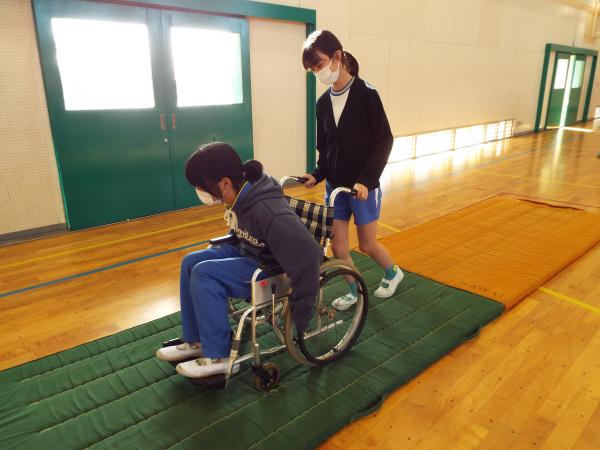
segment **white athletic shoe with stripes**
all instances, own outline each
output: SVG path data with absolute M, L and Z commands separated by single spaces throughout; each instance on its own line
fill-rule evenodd
M 179 374 L 189 378 L 203 378 L 226 373 L 228 368 L 229 358 L 222 358 L 218 359 L 208 358 L 199 358 L 197 359 L 181 363 L 176 366 L 176 370 Z M 237 364 L 232 367 L 232 374 L 238 373 L 241 365 Z
M 404 274 L 400 268 L 396 265 L 396 275 L 390 280 L 383 278 L 378 289 L 374 293 L 375 296 L 381 298 L 387 298 L 393 296 L 398 286 L 403 279 L 404 278 Z
M 202 347 L 200 343 L 182 343 L 182 344 L 165 347 L 161 348 L 156 352 L 156 356 L 161 360 L 173 362 L 174 361 L 179 361 L 192 358 L 197 358 L 202 356 Z

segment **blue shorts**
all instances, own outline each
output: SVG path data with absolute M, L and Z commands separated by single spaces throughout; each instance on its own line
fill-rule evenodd
M 338 220 L 349 221 L 351 216 L 354 215 L 354 223 L 357 225 L 365 225 L 377 220 L 380 218 L 382 192 L 381 187 L 370 190 L 366 200 L 359 200 L 347 193 L 341 193 L 337 195 L 334 207 L 334 219 Z M 326 183 L 325 203 L 328 204 L 331 193 L 334 190 L 329 183 Z

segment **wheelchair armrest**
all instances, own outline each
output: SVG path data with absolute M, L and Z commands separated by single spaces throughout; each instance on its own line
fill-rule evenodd
M 236 235 L 232 234 L 230 234 L 223 236 L 219 237 L 209 240 L 209 244 L 212 246 L 224 245 L 229 244 L 234 244 L 238 242 L 238 239 Z
M 268 263 L 261 263 L 260 268 L 261 270 L 265 271 L 282 270 L 281 266 L 275 261 Z
M 283 268 L 282 268 L 278 262 L 274 261 L 267 263 L 262 263 L 259 267 L 262 271 L 267 273 L 272 276 L 272 275 L 276 275 L 284 272 Z

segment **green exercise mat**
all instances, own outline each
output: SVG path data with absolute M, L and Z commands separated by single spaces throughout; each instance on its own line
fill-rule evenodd
M 299 365 L 285 352 L 270 358 L 282 369 L 279 388 L 266 394 L 255 389 L 255 378 L 247 362 L 225 390 L 202 390 L 178 375 L 171 365 L 154 357 L 161 342 L 180 335 L 180 314 L 174 314 L 93 342 L 29 363 L 0 372 L 0 448 L 49 449 L 113 448 L 132 449 L 248 449 L 291 449 L 312 448 L 355 419 L 376 409 L 387 395 L 466 340 L 477 334 L 479 328 L 502 314 L 503 305 L 476 295 L 449 287 L 408 272 L 394 297 L 382 300 L 371 295 L 368 318 L 359 340 L 344 358 L 326 367 L 312 369 Z M 355 262 L 373 293 L 382 277 L 382 271 L 370 258 L 354 253 Z M 272 341 L 272 332 L 267 332 L 260 339 Z

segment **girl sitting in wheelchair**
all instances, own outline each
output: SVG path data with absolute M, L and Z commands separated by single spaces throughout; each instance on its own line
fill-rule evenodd
M 250 280 L 256 269 L 264 263 L 277 262 L 289 276 L 292 292 L 290 302 L 292 314 L 298 333 L 304 333 L 313 315 L 313 304 L 319 290 L 319 276 L 323 255 L 322 249 L 288 204 L 278 183 L 263 172 L 262 164 L 253 160 L 242 164 L 240 157 L 232 147 L 225 143 L 215 142 L 200 147 L 188 160 L 185 167 L 186 178 L 196 191 L 203 204 L 224 203 L 227 207 L 225 218 L 229 228 L 238 238 L 236 244 L 222 245 L 191 253 L 185 256 L 182 262 L 180 276 L 180 299 L 183 334 L 181 344 L 160 348 L 156 357 L 168 361 L 184 361 L 177 365 L 177 373 L 189 378 L 203 378 L 226 373 L 229 362 L 232 334 L 228 318 L 229 298 L 250 298 Z M 234 374 L 240 366 L 233 366 Z

